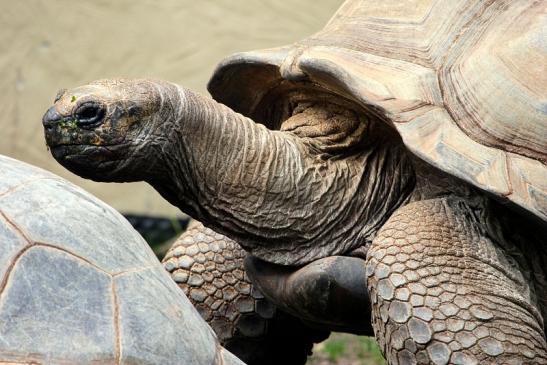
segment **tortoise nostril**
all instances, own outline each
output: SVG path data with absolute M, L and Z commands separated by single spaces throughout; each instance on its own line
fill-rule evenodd
M 47 111 L 43 117 L 42 121 L 44 126 L 47 127 L 52 127 L 54 123 L 55 123 L 61 120 L 61 116 L 56 110 L 54 106 L 51 106 Z

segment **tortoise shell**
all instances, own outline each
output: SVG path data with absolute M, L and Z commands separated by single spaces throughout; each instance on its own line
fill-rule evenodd
M 35 364 L 40 363 L 103 364 L 243 364 L 220 346 L 214 334 L 166 272 L 144 240 L 119 213 L 81 189 L 50 173 L 4 156 L 0 156 L 0 363 Z
M 498 1 L 469 0 L 447 1 L 424 0 L 402 1 L 364 1 L 350 0 L 345 2 L 323 30 L 308 38 L 287 47 L 237 54 L 226 59 L 219 64 L 209 84 L 209 90 L 215 99 L 248 116 L 258 116 L 263 100 L 290 84 L 293 88 L 306 84 L 344 97 L 388 123 L 398 131 L 408 149 L 429 164 L 464 180 L 514 206 L 520 207 L 547 222 L 547 108 L 545 86 L 547 82 L 547 51 L 545 36 L 547 2 L 526 0 Z

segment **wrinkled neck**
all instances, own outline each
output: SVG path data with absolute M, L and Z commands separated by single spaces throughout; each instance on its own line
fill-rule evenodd
M 177 103 L 180 107 L 166 107 L 173 112 L 161 122 L 161 132 L 153 137 L 154 158 L 160 159 L 155 171 L 145 179 L 169 201 L 206 225 L 235 239 L 251 237 L 255 240 L 261 240 L 263 234 L 269 230 L 266 217 L 275 214 L 267 205 L 286 190 L 286 176 L 296 173 L 302 164 L 300 147 L 295 137 L 278 132 L 271 131 L 221 104 L 180 87 L 177 95 L 166 98 Z
M 284 264 L 301 264 L 323 257 L 345 253 L 369 241 L 395 208 L 403 204 L 414 184 L 414 178 L 402 148 L 397 148 L 386 138 L 381 137 L 359 150 L 347 155 L 336 154 L 326 158 L 311 137 L 301 138 L 292 132 L 272 131 L 208 98 L 180 89 L 180 108 L 174 109 L 173 118 L 164 123 L 162 135 L 156 142 L 161 169 L 147 179 L 167 200 L 211 228 L 235 240 L 251 253 L 268 261 Z

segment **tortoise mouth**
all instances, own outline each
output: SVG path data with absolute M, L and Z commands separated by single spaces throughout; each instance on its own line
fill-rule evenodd
M 104 175 L 115 170 L 125 158 L 127 151 L 126 144 L 105 146 L 76 144 L 59 144 L 61 145 L 51 146 L 50 150 L 53 156 L 59 163 L 72 172 L 82 177 L 98 181 Z
M 115 161 L 120 160 L 121 152 L 126 150 L 128 144 L 104 145 L 82 144 L 57 144 L 59 145 L 50 146 L 50 150 L 55 159 L 61 162 L 60 160 L 67 161 L 82 161 L 84 160 L 91 164 L 99 162 Z
M 118 159 L 122 152 L 126 151 L 128 147 L 127 143 L 114 144 L 110 145 L 80 144 L 72 143 L 68 143 L 64 144 L 50 145 L 50 150 L 52 154 L 56 159 L 75 160 L 79 158 L 86 158 L 91 161 L 95 159 L 100 158 L 101 161 L 114 160 Z
M 95 155 L 99 153 L 106 155 L 110 153 L 108 146 L 104 146 L 88 144 L 72 144 L 64 144 L 50 145 L 49 147 L 53 155 L 56 159 L 61 158 L 68 159 L 80 156 L 81 157 Z

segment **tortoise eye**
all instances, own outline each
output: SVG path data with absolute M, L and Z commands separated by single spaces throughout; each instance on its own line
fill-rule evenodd
M 77 121 L 80 126 L 85 127 L 89 127 L 94 126 L 103 120 L 106 110 L 104 106 L 98 103 L 92 102 L 90 103 L 85 103 L 78 107 L 74 114 Z

